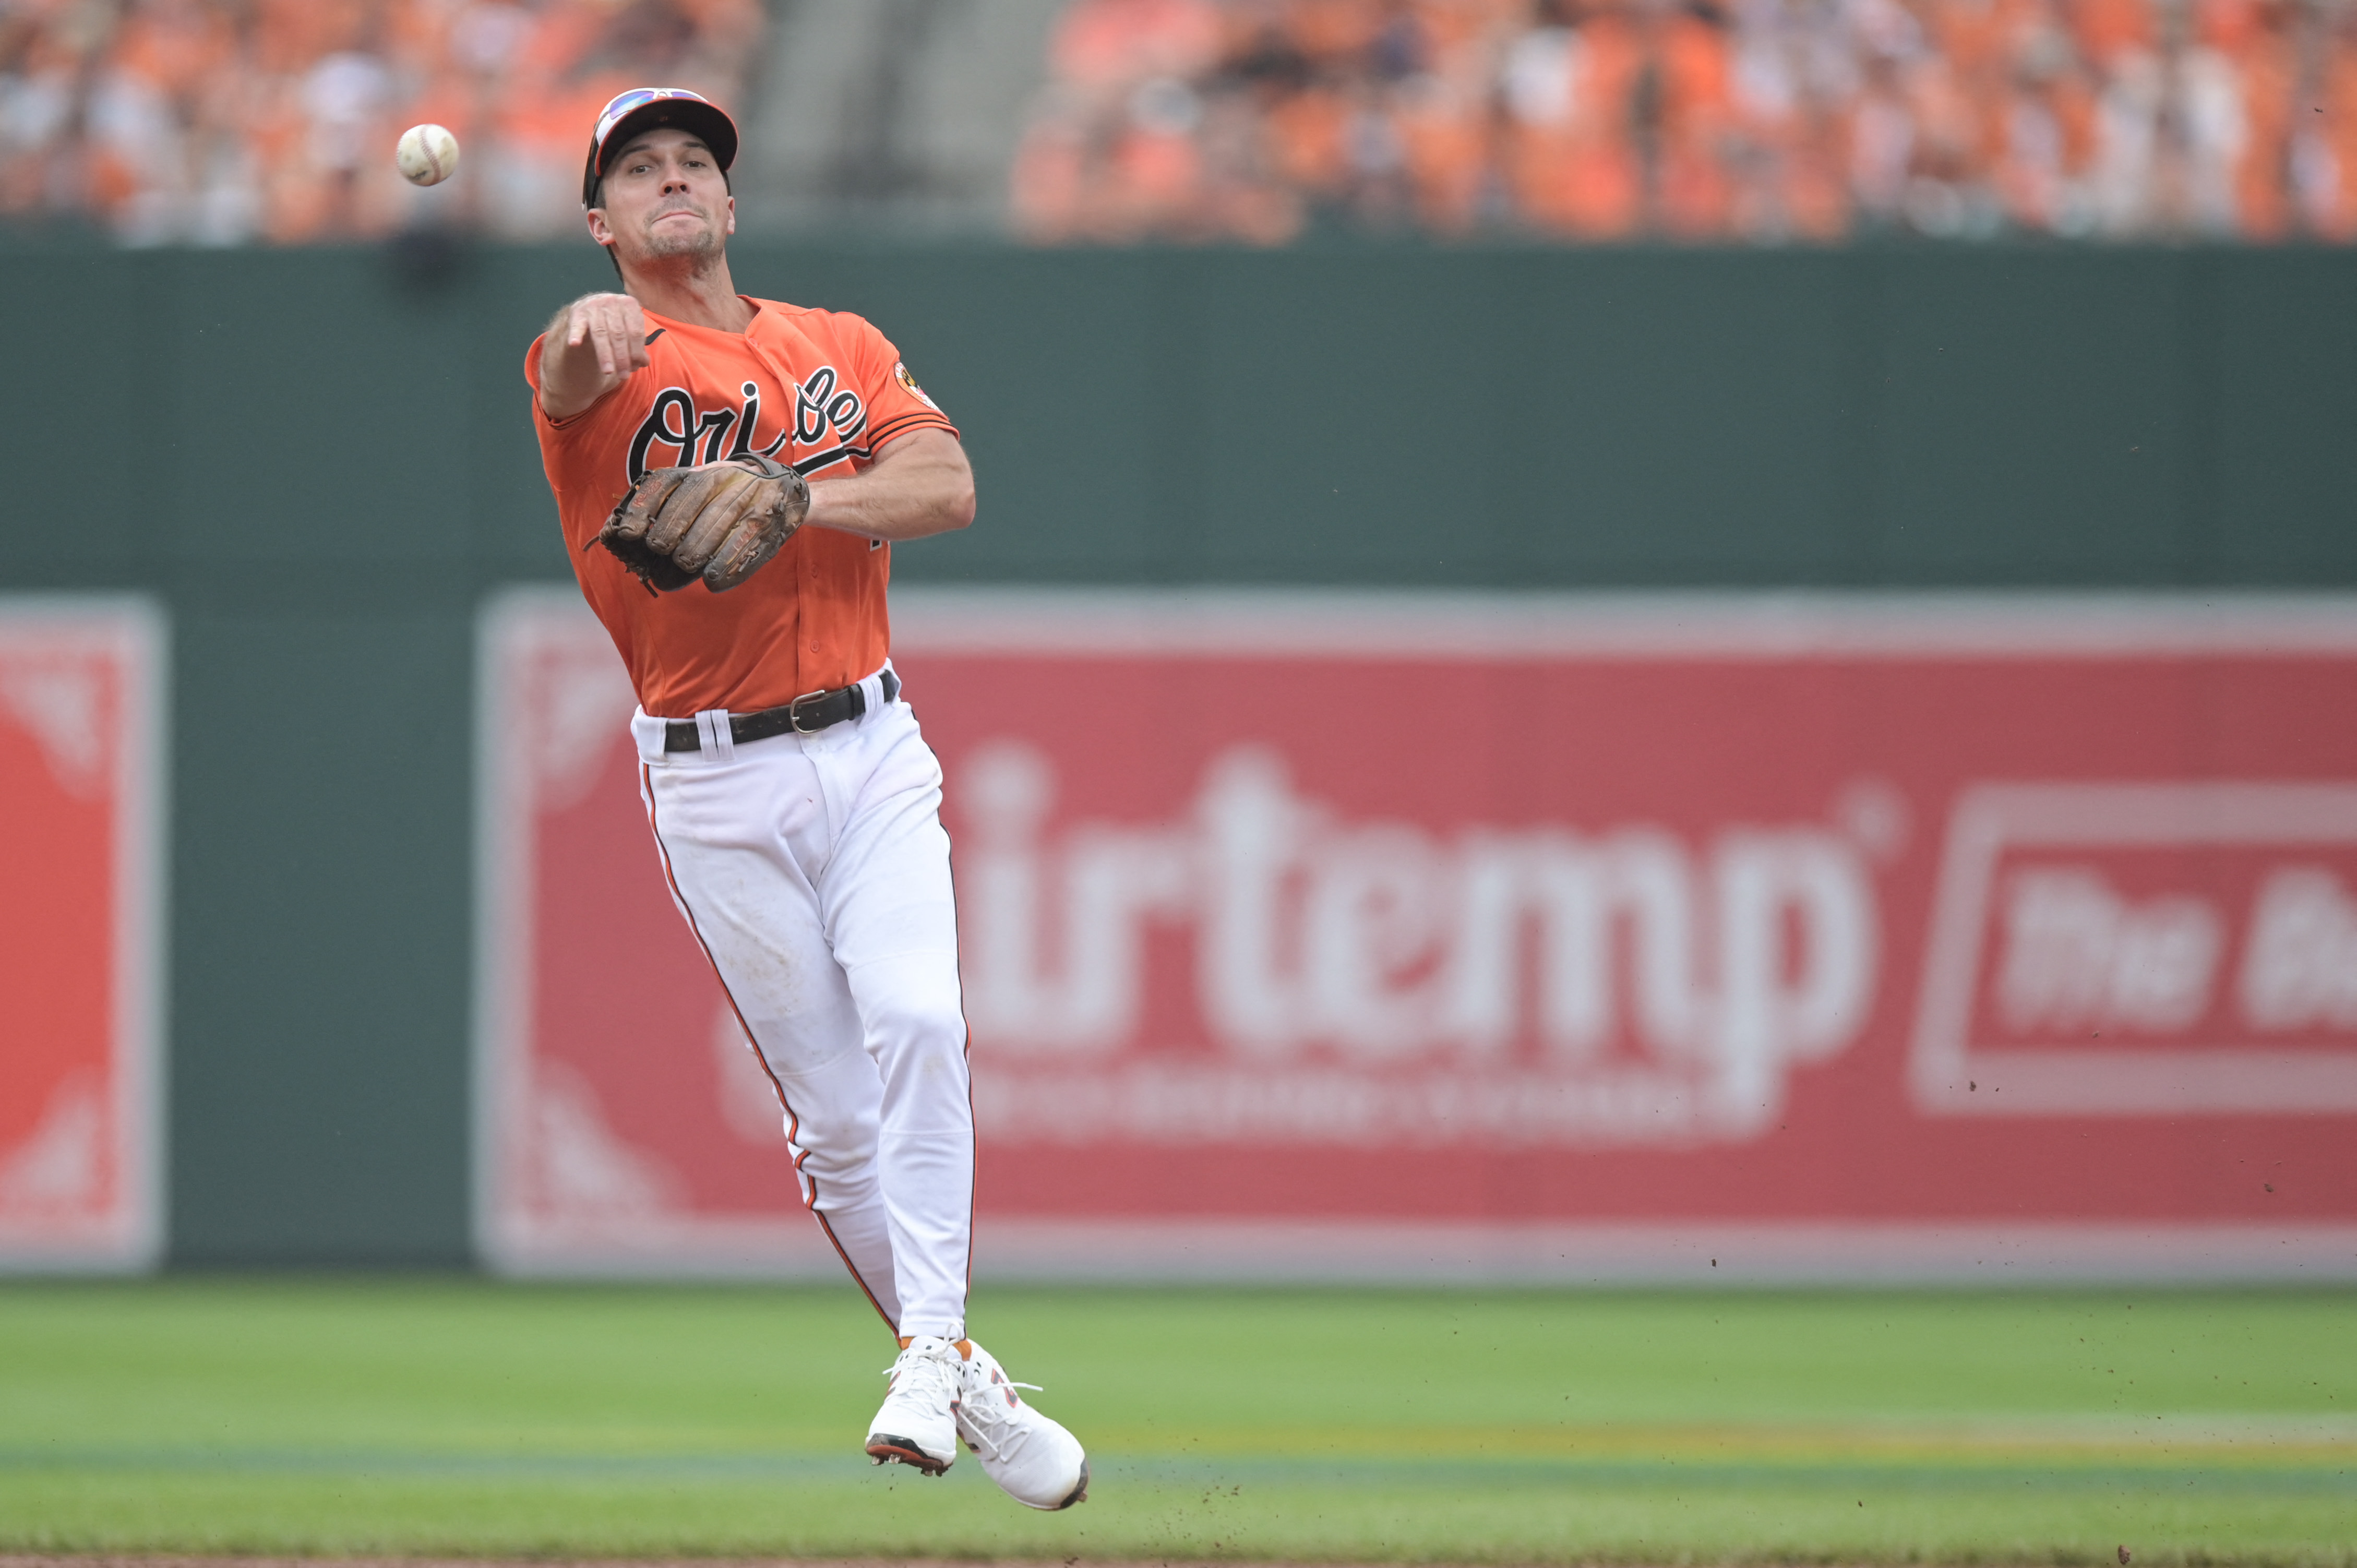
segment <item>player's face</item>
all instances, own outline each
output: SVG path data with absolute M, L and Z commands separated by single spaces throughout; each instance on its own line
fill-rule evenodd
M 633 138 L 607 164 L 601 207 L 589 211 L 590 232 L 600 244 L 611 244 L 622 263 L 678 256 L 718 257 L 734 225 L 734 205 L 714 156 L 702 141 L 682 130 L 662 127 Z

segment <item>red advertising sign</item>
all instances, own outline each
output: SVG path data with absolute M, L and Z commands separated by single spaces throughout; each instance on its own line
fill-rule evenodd
M 904 593 L 896 599 L 896 667 L 947 773 L 980 1142 L 978 1268 L 1067 1272 L 1599 1277 L 2357 1273 L 2357 605 L 2098 601 Z M 774 1107 L 662 886 L 637 800 L 620 670 L 600 630 L 570 603 L 518 597 L 494 615 L 487 638 L 485 1243 L 509 1267 L 823 1266 L 825 1243 L 796 1208 Z
M 111 598 L 0 596 L 0 993 L 8 999 L 0 1040 L 0 1270 L 132 1269 L 153 1262 L 159 1242 L 158 1013 L 163 633 L 147 607 Z

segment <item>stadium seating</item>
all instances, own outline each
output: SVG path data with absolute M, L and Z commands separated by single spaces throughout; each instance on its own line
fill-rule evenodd
M 1569 241 L 1828 242 L 1872 235 L 2345 241 L 2357 228 L 2357 8 L 2341 0 L 1074 0 L 1060 20 L 1010 187 L 1019 231 L 1044 243 L 1164 239 L 1282 243 L 1321 228 L 1527 236 Z
M 582 127 L 620 85 L 693 86 L 736 106 L 747 132 L 748 229 L 1013 232 L 1035 243 L 1212 242 L 1278 245 L 1322 232 L 1569 242 L 1824 243 L 1882 236 L 2342 242 L 2357 237 L 2357 0 L 12 0 L 0 5 L 0 222 L 89 224 L 129 243 L 328 242 L 369 239 L 423 222 L 521 241 L 573 232 Z M 459 178 L 423 193 L 393 177 L 385 152 L 400 127 L 423 119 L 449 124 L 467 150 Z
M 578 222 L 578 176 L 587 127 L 606 98 L 650 76 L 737 101 L 766 25 L 759 0 L 133 0 L 119 6 L 70 0 L 25 0 L 0 10 L 0 212 L 18 220 L 82 217 L 132 243 L 327 242 L 383 234 L 421 218 L 520 239 L 571 231 Z M 403 125 L 429 119 L 453 128 L 466 151 L 461 178 L 432 192 L 414 191 L 392 174 L 389 149 Z

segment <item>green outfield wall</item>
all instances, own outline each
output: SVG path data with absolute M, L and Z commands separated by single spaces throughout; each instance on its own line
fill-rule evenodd
M 931 582 L 1283 583 L 1554 589 L 1670 586 L 2304 588 L 2357 585 L 2357 255 L 2321 252 L 1867 250 L 1824 253 L 1378 250 L 1068 253 L 748 247 L 736 269 L 747 291 L 869 314 L 965 431 L 983 499 L 972 532 L 899 552 L 902 577 Z M 557 301 L 611 281 L 587 245 L 476 253 L 6 252 L 0 317 L 13 365 L 0 403 L 17 456 L 0 521 L 11 590 L 144 589 L 167 608 L 172 630 L 170 1255 L 180 1265 L 467 1262 L 471 640 L 475 606 L 494 586 L 566 572 L 526 412 L 521 350 Z

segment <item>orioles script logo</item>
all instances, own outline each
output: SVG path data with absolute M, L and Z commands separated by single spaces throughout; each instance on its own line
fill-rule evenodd
M 634 435 L 628 451 L 628 479 L 634 485 L 654 467 L 698 466 L 751 454 L 773 458 L 791 438 L 798 447 L 826 446 L 791 464 L 806 477 L 844 459 L 868 457 L 868 450 L 856 443 L 867 425 L 867 409 L 857 392 L 843 385 L 834 366 L 819 366 L 795 391 L 791 424 L 762 446 L 754 446 L 763 413 L 759 384 L 748 380 L 741 383 L 739 406 L 700 411 L 687 390 L 673 385 L 659 392 Z

